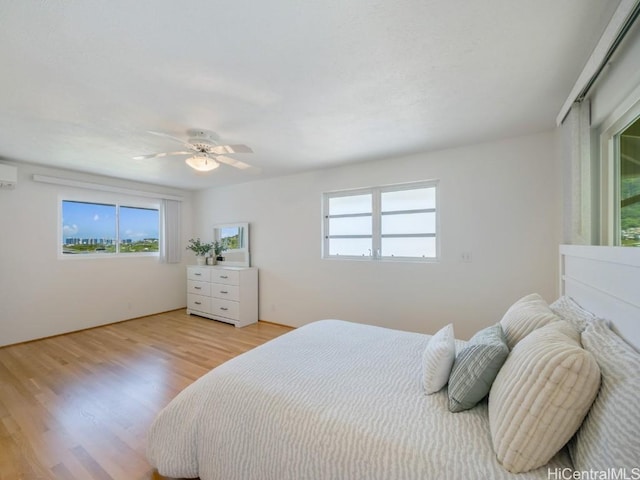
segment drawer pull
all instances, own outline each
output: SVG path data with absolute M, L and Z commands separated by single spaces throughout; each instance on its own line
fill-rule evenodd
M 228 294 L 228 291 L 220 291 L 221 294 Z
M 229 277 L 225 275 L 220 275 L 220 278 L 222 279 L 226 279 Z
M 220 310 L 226 311 L 229 309 L 226 307 L 220 307 Z
M 197 305 L 201 305 L 201 302 L 197 301 L 193 302 Z
M 200 276 L 203 274 L 199 273 L 194 273 L 195 276 Z
M 201 287 L 197 286 L 193 288 L 196 290 L 200 290 L 203 288 Z

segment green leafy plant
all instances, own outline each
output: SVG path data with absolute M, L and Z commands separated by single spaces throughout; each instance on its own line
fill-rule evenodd
M 213 244 L 213 248 L 215 256 L 217 257 L 219 256 L 227 249 L 223 244 L 216 240 Z
M 202 243 L 199 237 L 195 239 L 190 239 L 186 249 L 194 252 L 196 256 L 206 256 L 214 247 L 213 243 Z

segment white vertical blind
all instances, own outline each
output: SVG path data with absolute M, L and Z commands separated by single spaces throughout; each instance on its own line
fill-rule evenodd
M 564 243 L 573 244 L 590 244 L 594 242 L 592 227 L 593 218 L 595 213 L 594 209 L 591 182 L 592 167 L 591 162 L 591 132 L 589 124 L 589 116 L 590 108 L 588 99 L 573 105 L 561 127 L 561 135 L 563 150 L 563 205 Z
M 161 242 L 160 261 L 163 263 L 180 263 L 181 259 L 181 202 L 175 200 L 163 199 L 161 206 Z

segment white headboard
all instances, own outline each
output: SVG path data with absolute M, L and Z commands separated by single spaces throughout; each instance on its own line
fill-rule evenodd
M 602 318 L 611 321 L 614 330 L 637 350 L 640 351 L 640 248 L 595 246 L 560 245 L 560 294 L 570 296 L 583 308 Z

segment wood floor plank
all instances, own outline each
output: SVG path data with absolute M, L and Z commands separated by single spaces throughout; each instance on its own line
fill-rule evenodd
M 158 412 L 183 389 L 208 371 L 235 356 L 291 330 L 287 327 L 262 322 L 239 329 L 227 324 L 189 315 L 183 310 L 166 313 L 32 342 L 0 348 L 0 480 L 81 479 L 164 480 L 146 461 L 146 432 Z

